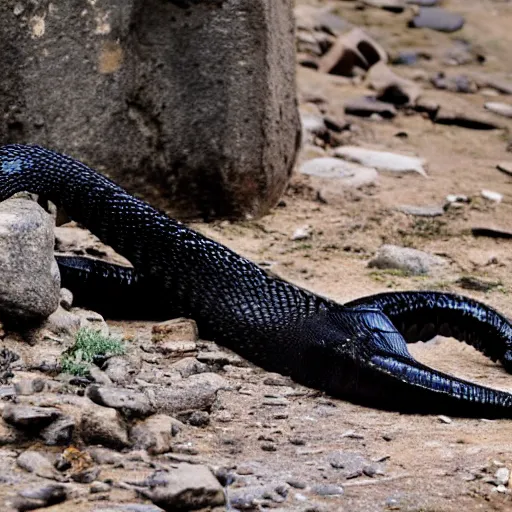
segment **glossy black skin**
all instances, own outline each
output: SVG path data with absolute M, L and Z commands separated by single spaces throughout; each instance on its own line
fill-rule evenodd
M 290 376 L 299 382 L 351 400 L 384 408 L 420 412 L 448 412 L 453 415 L 512 417 L 512 395 L 469 383 L 426 367 L 412 358 L 407 349 L 407 340 L 414 341 L 440 333 L 450 333 L 472 344 L 494 360 L 500 360 L 509 371 L 511 338 L 509 321 L 484 305 L 459 296 L 427 292 L 383 294 L 358 300 L 344 306 L 270 276 L 254 264 L 225 247 L 191 230 L 128 194 L 114 183 L 72 158 L 35 146 L 10 145 L 0 148 L 0 201 L 21 190 L 35 193 L 63 207 L 70 218 L 82 224 L 131 262 L 133 271 L 101 262 L 89 262 L 80 258 L 58 257 L 63 283 L 73 291 L 78 302 L 113 315 L 130 317 L 154 315 L 161 318 L 183 315 L 196 320 L 201 336 L 227 346 L 263 368 Z

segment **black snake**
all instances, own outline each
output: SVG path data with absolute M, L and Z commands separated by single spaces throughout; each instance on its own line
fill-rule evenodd
M 482 303 L 457 295 L 434 292 L 401 292 L 376 295 L 342 305 L 269 275 L 253 263 L 220 244 L 190 229 L 129 194 L 110 180 L 72 158 L 37 146 L 8 145 L 0 148 L 0 201 L 22 190 L 35 193 L 64 208 L 69 217 L 84 226 L 131 262 L 133 269 L 75 257 L 57 256 L 63 285 L 71 289 L 79 303 L 119 316 L 158 316 L 164 318 L 183 316 L 195 319 L 201 336 L 227 346 L 261 367 L 290 376 L 295 380 L 333 395 L 376 406 L 406 411 L 433 412 L 446 411 L 453 415 L 512 417 L 512 395 L 458 379 L 422 365 L 410 355 L 406 343 L 429 339 L 438 334 L 451 335 L 472 345 L 494 361 L 500 360 L 508 372 L 512 370 L 512 327 L 507 319 Z

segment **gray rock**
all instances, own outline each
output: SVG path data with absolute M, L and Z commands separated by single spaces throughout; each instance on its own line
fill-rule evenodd
M 320 484 L 312 487 L 313 492 L 321 496 L 336 496 L 343 495 L 344 491 L 342 487 L 337 485 L 329 484 Z
M 433 268 L 445 265 L 445 260 L 437 256 L 432 255 L 419 250 L 391 245 L 382 245 L 377 252 L 376 256 L 368 264 L 369 268 L 390 269 L 397 269 L 415 275 L 421 275 L 430 273 Z
M 437 5 L 439 0 L 407 0 L 407 4 L 416 5 L 424 7 L 432 7 Z
M 425 217 L 433 217 L 442 216 L 444 213 L 444 209 L 440 206 L 435 205 L 429 206 L 402 205 L 401 205 L 397 209 L 400 211 L 409 215 Z
M 177 371 L 183 378 L 187 378 L 191 376 L 196 374 L 208 372 L 209 370 L 207 365 L 199 361 L 195 358 L 187 357 L 172 364 L 170 367 L 173 371 Z
M 53 485 L 47 485 L 39 487 L 30 487 L 20 491 L 17 495 L 7 499 L 3 504 L 10 510 L 12 509 L 20 511 L 25 511 L 49 507 L 66 501 L 67 497 L 67 491 L 65 485 L 55 484 Z
M 193 426 L 199 427 L 203 427 L 208 425 L 210 422 L 210 415 L 205 411 L 193 411 L 191 415 L 190 415 L 188 419 L 188 423 Z
M 125 460 L 124 456 L 120 453 L 111 449 L 100 447 L 92 447 L 88 450 L 94 462 L 98 464 L 106 464 L 118 466 L 122 466 Z
M 124 416 L 135 417 L 139 418 L 148 416 L 154 412 L 147 396 L 143 393 L 127 389 L 94 385 L 92 385 L 87 388 L 86 394 L 93 402 L 99 405 L 116 409 L 120 411 Z
M 421 7 L 419 14 L 414 17 L 409 23 L 409 27 L 420 28 L 427 28 L 444 32 L 453 32 L 461 29 L 464 24 L 464 18 L 458 14 L 450 12 L 438 7 Z
M 220 389 L 228 388 L 228 382 L 222 377 L 214 373 L 202 373 L 197 375 L 193 375 L 188 378 L 181 381 L 177 381 L 171 388 L 167 387 L 156 387 L 148 390 L 153 405 L 159 412 L 172 415 L 179 412 L 195 410 L 209 410 L 213 404 Z
M 20 454 L 16 460 L 17 465 L 21 468 L 30 473 L 33 473 L 43 478 L 58 480 L 62 479 L 61 475 L 56 471 L 53 465 L 45 456 L 38 452 L 28 450 Z
M 500 102 L 487 102 L 484 106 L 489 111 L 500 115 L 505 117 L 512 118 L 512 105 Z
M 108 375 L 100 369 L 95 365 L 91 365 L 89 371 L 89 375 L 92 380 L 97 384 L 101 386 L 112 386 L 112 382 Z
M 495 475 L 495 481 L 496 485 L 504 485 L 504 486 L 508 485 L 510 479 L 510 475 L 511 473 L 509 469 L 505 467 L 501 467 L 496 470 L 494 477 Z
M 72 417 L 64 415 L 49 425 L 40 432 L 40 436 L 46 445 L 51 446 L 58 445 L 63 446 L 71 443 L 75 426 L 75 419 Z
M 327 136 L 328 132 L 323 116 L 313 114 L 309 112 L 301 112 L 302 138 L 302 144 L 314 144 L 316 137 L 323 139 Z
M 0 203 L 0 267 L 2 271 L 0 282 L 0 310 L 3 314 L 24 319 L 42 319 L 47 317 L 58 308 L 60 293 L 60 276 L 56 262 L 53 256 L 54 239 L 52 218 L 36 202 L 19 198 L 14 198 Z
M 373 167 L 366 167 L 339 159 L 340 158 L 324 157 L 306 161 L 300 168 L 300 173 L 325 179 L 324 184 L 329 190 L 337 189 L 358 188 L 374 183 L 377 179 L 378 173 Z
M 225 499 L 223 490 L 219 482 L 207 467 L 199 465 L 179 464 L 176 468 L 166 471 L 157 471 L 145 482 L 151 489 L 139 491 L 157 505 L 167 510 L 194 510 L 207 507 L 224 505 Z
M 93 481 L 89 487 L 91 494 L 105 493 L 110 491 L 112 487 L 109 483 L 104 482 L 100 481 Z
M 277 202 L 291 174 L 299 139 L 299 121 L 296 103 L 294 39 L 292 1 L 254 0 L 241 7 L 237 2 L 213 1 L 106 0 L 100 3 L 64 3 L 56 11 L 48 4 L 23 3 L 25 8 L 19 16 L 13 15 L 19 0 L 6 0 L 0 4 L 0 39 L 9 43 L 2 46 L 0 95 L 10 107 L 0 123 L 0 140 L 7 142 L 30 141 L 70 153 L 109 173 L 120 184 L 179 216 L 229 216 L 260 215 Z
M 123 356 L 115 356 L 108 359 L 103 369 L 107 376 L 115 383 L 122 386 L 128 385 L 132 382 L 140 367 L 140 361 L 130 360 Z
M 426 162 L 424 159 L 383 151 L 379 151 L 362 148 L 354 146 L 341 146 L 333 152 L 338 157 L 367 166 L 375 168 L 380 171 L 401 172 L 416 172 L 426 177 L 424 166 Z
M 477 111 L 469 104 L 462 106 L 453 105 L 446 103 L 439 106 L 437 110 L 432 117 L 434 122 L 440 124 L 457 126 L 470 129 L 483 130 L 491 130 L 501 128 L 500 123 L 495 120 L 492 115 L 483 113 Z
M 172 441 L 175 434 L 185 426 L 182 423 L 174 418 L 163 414 L 159 414 L 150 417 L 145 420 L 138 423 L 131 428 L 130 433 L 130 439 L 135 449 L 143 449 L 152 455 L 164 453 L 171 450 Z
M 102 444 L 103 446 L 115 448 L 123 448 L 130 445 L 127 432 L 126 427 L 119 414 L 115 409 L 90 405 L 82 414 L 78 430 L 83 441 L 88 444 Z
M 51 423 L 62 415 L 61 411 L 59 409 L 48 407 L 40 407 L 11 404 L 7 404 L 3 410 L 2 417 L 4 421 L 21 429 L 29 429 L 36 432 Z
M 501 202 L 503 198 L 503 194 L 490 190 L 486 189 L 482 189 L 481 192 L 481 196 L 489 201 L 496 202 L 494 203 L 499 203 Z
M 380 101 L 373 97 L 369 96 L 361 96 L 363 97 L 358 97 L 347 100 L 344 105 L 344 110 L 346 114 L 364 117 L 369 117 L 376 113 L 383 118 L 390 119 L 397 115 L 397 111 L 394 105 L 386 102 Z

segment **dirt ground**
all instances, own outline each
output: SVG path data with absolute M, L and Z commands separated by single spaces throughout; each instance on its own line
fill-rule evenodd
M 304 101 L 312 95 L 324 98 L 329 117 L 350 122 L 351 129 L 340 134 L 345 143 L 419 156 L 426 160 L 427 175 L 380 173 L 375 185 L 330 194 L 327 202 L 318 198 L 321 182 L 296 172 L 281 204 L 263 218 L 241 222 L 196 223 L 191 226 L 294 283 L 341 302 L 382 291 L 435 289 L 462 293 L 485 302 L 512 318 L 512 240 L 476 237 L 470 232 L 472 227 L 491 227 L 512 231 L 512 178 L 496 169 L 497 163 L 511 161 L 512 120 L 488 113 L 504 128 L 488 131 L 436 124 L 417 112 L 402 110 L 392 121 L 346 116 L 343 108 L 347 99 L 373 92 L 351 81 L 298 66 L 297 75 L 301 110 L 313 108 Z M 188 459 L 231 470 L 236 479 L 227 491 L 230 496 L 269 486 L 274 497 L 278 485 L 286 499 L 264 498 L 253 510 L 370 512 L 392 510 L 412 512 L 512 511 L 512 483 L 498 487 L 494 474 L 500 468 L 512 468 L 512 422 L 400 414 L 362 407 L 326 396 L 255 368 L 233 365 L 221 372 L 230 384 L 230 389 L 221 391 L 207 427 L 186 429 L 180 443 L 190 447 Z M 505 78 L 512 86 L 512 3 L 505 0 L 446 0 L 442 6 L 465 16 L 465 27 L 454 34 L 406 28 L 411 12 L 396 14 L 376 8 L 360 9 L 360 2 L 335 0 L 337 14 L 368 31 L 390 54 L 412 47 L 428 50 L 433 56 L 414 65 L 392 68 L 403 77 L 416 77 L 425 97 L 470 112 L 485 113 L 484 102 L 493 101 L 512 104 L 511 97 L 485 89 L 469 94 L 436 90 L 427 78 L 442 70 L 449 76 L 477 73 Z M 411 347 L 411 352 L 423 362 L 451 374 L 512 392 L 512 376 L 462 343 L 441 338 Z M 424 276 L 409 276 L 401 272 L 369 268 L 367 264 L 384 242 L 414 248 L 446 258 L 448 266 Z M 473 62 L 455 67 L 444 64 L 441 56 L 458 39 L 464 39 L 487 56 L 484 65 Z M 470 201 L 435 218 L 407 215 L 397 210 L 400 205 L 444 206 L 448 194 L 467 195 Z M 150 336 L 151 324 L 138 322 L 109 322 L 113 332 L 140 339 Z M 495 284 L 486 292 L 463 289 L 457 281 L 462 277 L 471 277 Z M 50 511 L 91 511 L 91 504 L 85 499 L 45 508 Z M 96 511 L 112 502 L 135 501 L 135 493 L 116 487 Z M 102 478 L 135 480 L 137 475 L 112 467 L 102 473 Z M 483 188 L 504 194 L 499 204 L 480 196 Z M 296 228 L 308 228 L 312 236 L 303 240 L 291 240 Z M 327 5 L 319 0 L 297 0 L 297 4 Z M 296 167 L 311 156 L 311 152 L 303 151 Z M 157 370 L 148 364 L 148 374 Z
M 260 220 L 241 223 L 198 224 L 194 227 L 257 262 L 270 263 L 273 272 L 293 282 L 342 302 L 372 293 L 391 290 L 432 289 L 465 293 L 512 316 L 512 241 L 473 236 L 470 228 L 483 226 L 512 230 L 512 178 L 495 169 L 499 162 L 512 160 L 512 153 L 507 151 L 512 120 L 493 116 L 508 129 L 484 131 L 435 124 L 421 115 L 400 113 L 393 121 L 377 121 L 345 116 L 343 106 L 347 98 L 369 93 L 362 84 L 357 86 L 307 68 L 298 67 L 298 86 L 301 99 L 312 93 L 326 99 L 330 116 L 352 122 L 351 144 L 420 156 L 427 160 L 428 178 L 413 173 L 399 176 L 381 173 L 375 187 L 343 193 L 326 204 L 317 200 L 317 182 L 296 173 L 282 205 Z M 512 422 L 457 419 L 447 423 L 434 416 L 411 416 L 368 409 L 333 399 L 321 405 L 316 397 L 296 397 L 287 409 L 287 421 L 272 420 L 274 412 L 257 407 L 250 395 L 241 403 L 230 404 L 238 420 L 220 431 L 245 441 L 242 457 L 239 453 L 234 460 L 251 458 L 281 474 L 286 471 L 309 483 L 323 481 L 343 485 L 346 494 L 338 498 L 315 498 L 327 510 L 364 511 L 384 510 L 443 511 L 512 510 L 512 495 L 489 482 L 499 466 L 512 467 Z M 446 74 L 491 73 L 512 79 L 512 3 L 486 0 L 450 0 L 442 5 L 465 16 L 466 26 L 456 34 L 404 29 L 406 16 L 377 9 L 358 9 L 356 2 L 337 1 L 337 12 L 349 21 L 368 30 L 390 53 L 411 46 L 430 49 L 434 54 L 452 45 L 460 37 L 482 48 L 487 58 L 486 63 L 448 67 L 437 58 L 409 67 L 394 68 L 398 74 L 411 77 L 420 69 L 430 74 L 444 70 Z M 411 352 L 425 363 L 453 374 L 512 392 L 512 377 L 468 347 L 453 340 L 439 339 L 434 342 L 411 347 Z M 412 247 L 445 257 L 451 263 L 445 272 L 416 277 L 368 268 L 368 261 L 383 242 Z M 325 455 L 336 450 L 359 453 L 370 461 L 383 460 L 384 475 L 344 480 L 325 462 Z M 500 101 L 511 104 L 510 96 L 457 93 L 437 90 L 423 82 L 424 96 L 483 113 L 486 101 Z M 278 439 L 292 435 L 306 440 L 306 450 L 289 445 L 271 454 L 249 446 L 253 427 L 252 422 L 265 425 Z M 437 218 L 414 217 L 395 211 L 399 205 L 444 205 L 447 194 L 464 194 L 472 201 Z M 467 275 L 499 284 L 486 293 L 461 288 L 456 281 Z M 294 230 L 309 225 L 313 234 L 309 240 L 291 241 Z M 481 197 L 481 189 L 488 189 L 504 194 L 501 203 L 495 204 Z M 309 510 L 292 498 L 287 501 L 290 509 Z M 297 4 L 326 5 L 312 0 L 297 0 Z M 256 380 L 253 391 L 257 396 L 269 392 L 259 388 Z

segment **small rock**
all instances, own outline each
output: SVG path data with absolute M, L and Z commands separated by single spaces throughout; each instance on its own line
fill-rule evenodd
M 95 365 L 91 365 L 89 372 L 89 377 L 97 384 L 101 386 L 112 386 L 112 382 L 108 375 Z
M 73 302 L 73 295 L 71 291 L 65 288 L 61 288 L 60 293 L 60 306 L 64 309 L 68 311 L 72 308 Z
M 204 411 L 193 411 L 191 415 L 190 415 L 188 419 L 188 423 L 193 426 L 199 427 L 203 427 L 208 425 L 210 422 L 210 416 L 208 412 Z
M 105 482 L 99 481 L 93 481 L 89 487 L 91 494 L 105 493 L 110 491 L 111 489 L 111 485 Z
M 98 479 L 100 474 L 101 470 L 98 466 L 80 471 L 71 474 L 71 479 L 78 483 L 88 484 L 93 482 Z
M 447 416 L 443 415 L 439 415 L 438 417 L 437 415 L 438 420 L 442 423 L 447 424 L 452 424 L 453 422 L 453 420 Z
M 461 29 L 464 24 L 464 18 L 458 14 L 446 10 L 438 7 L 421 7 L 418 14 L 409 22 L 409 27 L 418 28 L 427 28 L 443 32 L 453 32 Z
M 146 395 L 143 393 L 127 389 L 100 386 L 96 385 L 92 385 L 87 388 L 87 396 L 95 403 L 104 407 L 109 407 L 119 410 L 123 415 L 131 417 L 146 417 L 154 412 Z
M 138 491 L 157 505 L 167 510 L 193 510 L 208 507 L 225 505 L 225 498 L 223 490 L 219 482 L 208 468 L 200 465 L 178 464 L 176 468 L 166 471 L 162 470 L 156 472 L 147 480 L 146 485 L 150 487 L 149 491 L 145 489 Z
M 311 227 L 309 226 L 303 226 L 296 229 L 293 234 L 290 238 L 293 241 L 297 241 L 306 240 L 310 238 L 311 238 L 312 234 Z
M 372 96 L 361 96 L 363 97 L 358 97 L 347 100 L 344 105 L 345 114 L 363 117 L 370 117 L 375 114 L 378 114 L 381 118 L 388 119 L 392 119 L 397 115 L 397 111 L 394 105 L 379 100 Z
M 433 267 L 445 265 L 445 260 L 437 256 L 432 255 L 419 250 L 391 245 L 384 245 L 379 248 L 375 257 L 368 264 L 369 268 L 390 269 L 397 269 L 415 275 L 422 275 L 430 273 Z
M 505 117 L 512 118 L 512 105 L 507 104 L 498 102 L 487 102 L 484 106 L 489 111 L 500 115 Z
M 229 388 L 227 381 L 222 377 L 214 373 L 201 373 L 176 382 L 170 387 L 159 387 L 151 388 L 152 397 L 151 398 L 155 409 L 162 413 L 166 413 L 171 415 L 185 411 L 198 410 L 209 410 L 215 401 L 218 390 Z
M 40 477 L 49 479 L 60 480 L 61 476 L 55 469 L 50 461 L 45 456 L 38 452 L 28 450 L 21 453 L 16 460 L 17 465 L 21 468 L 30 473 L 33 473 Z
M 500 162 L 497 166 L 496 165 L 497 169 L 506 174 L 510 176 L 512 176 L 512 162 Z
M 503 195 L 497 192 L 492 191 L 490 190 L 484 189 L 480 191 L 482 196 L 483 197 L 488 200 L 496 203 L 500 203 L 503 199 Z
M 337 485 L 329 484 L 319 484 L 321 485 L 316 485 L 312 487 L 313 492 L 321 496 L 336 496 L 343 495 L 344 491 L 342 487 Z
M 187 341 L 196 342 L 198 339 L 198 333 L 197 326 L 194 320 L 183 318 L 178 318 L 157 324 L 152 327 L 152 342 L 157 343 L 173 341 Z
M 199 361 L 195 358 L 190 357 L 186 357 L 170 365 L 170 369 L 179 373 L 183 378 L 187 378 L 191 376 L 196 374 L 208 372 L 209 370 L 207 365 Z
M 30 429 L 36 431 L 40 430 L 54 421 L 62 415 L 61 411 L 57 409 L 48 407 L 40 407 L 9 404 L 3 409 L 2 417 L 5 422 L 11 424 L 20 429 Z
M 328 183 L 324 185 L 331 191 L 335 188 L 343 189 L 348 188 L 359 188 L 373 183 L 377 180 L 378 174 L 374 168 L 366 167 L 339 159 L 340 158 L 325 157 L 321 158 L 316 158 L 305 162 L 300 168 L 300 173 L 328 180 Z
M 451 194 L 446 196 L 446 201 L 451 204 L 454 203 L 468 203 L 470 202 L 470 198 L 468 196 L 462 195 Z
M 67 415 L 63 415 L 55 421 L 42 430 L 41 429 L 40 436 L 46 445 L 51 446 L 62 445 L 68 445 L 71 443 L 75 426 L 75 419 Z
M 23 379 L 15 383 L 16 394 L 20 396 L 27 396 L 31 395 L 35 393 L 40 393 L 44 388 L 44 380 L 40 379 Z
M 277 448 L 275 444 L 270 442 L 265 442 L 260 445 L 260 448 L 264 451 L 270 452 L 274 452 L 277 451 Z
M 402 212 L 411 215 L 415 216 L 428 217 L 433 217 L 440 216 L 444 214 L 444 209 L 438 205 L 426 206 L 400 205 L 397 209 Z
M 88 444 L 100 444 L 107 447 L 118 448 L 122 448 L 126 447 L 130 444 L 125 426 L 119 414 L 115 409 L 97 406 L 89 406 L 82 414 L 79 428 L 79 432 L 83 441 Z
M 158 414 L 150 417 L 132 427 L 130 433 L 130 437 L 135 449 L 143 449 L 153 455 L 164 453 L 171 450 L 172 441 L 177 432 L 183 428 L 183 424 L 174 418 L 163 414 Z
M 445 103 L 445 104 L 438 106 L 438 110 L 433 114 L 432 118 L 435 123 L 452 126 L 457 126 L 469 129 L 482 130 L 490 130 L 499 129 L 500 125 L 491 118 L 491 116 L 482 114 L 478 112 L 469 104 L 464 108 Z
M 13 198 L 0 203 L 0 266 L 2 270 L 2 278 L 0 282 L 0 309 L 4 315 L 26 319 L 44 319 L 56 310 L 59 304 L 60 290 L 60 276 L 57 264 L 54 258 L 54 244 L 53 219 L 35 201 L 19 198 Z
M 494 476 L 496 485 L 500 485 L 507 486 L 509 482 L 511 474 L 510 470 L 508 468 L 504 467 L 499 467 L 496 472 Z
M 304 482 L 300 480 L 294 479 L 289 479 L 288 481 L 287 479 L 287 484 L 296 489 L 305 489 L 307 486 L 308 485 Z
M 136 373 L 138 373 L 138 368 L 133 366 L 133 361 L 129 360 L 123 356 L 115 356 L 108 359 L 104 365 L 103 370 L 110 379 L 113 382 L 121 386 L 127 385 L 131 383 Z
M 328 131 L 326 125 L 322 116 L 313 114 L 308 112 L 301 112 L 302 136 L 302 144 L 314 144 L 316 138 L 324 139 L 328 136 Z
M 7 499 L 3 504 L 10 510 L 26 511 L 49 507 L 66 501 L 67 497 L 67 492 L 65 486 L 57 484 L 38 487 L 29 487 L 19 492 L 18 495 Z
M 338 37 L 327 53 L 323 55 L 318 64 L 318 70 L 324 73 L 328 73 L 346 76 L 352 76 L 355 67 L 367 70 L 379 61 L 387 62 L 387 55 L 382 47 L 362 30 L 358 28 L 354 28 L 349 32 Z
M 341 146 L 334 151 L 335 156 L 367 166 L 375 168 L 380 171 L 403 172 L 416 172 L 424 176 L 427 176 L 424 167 L 425 163 L 424 159 L 383 151 L 379 151 L 362 148 L 354 146 Z

